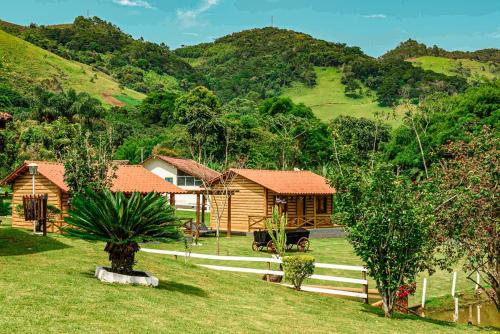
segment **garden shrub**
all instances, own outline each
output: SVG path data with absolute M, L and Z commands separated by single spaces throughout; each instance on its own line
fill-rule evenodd
M 305 279 L 311 276 L 314 272 L 314 264 L 315 260 L 314 257 L 306 255 L 296 255 L 292 256 L 287 256 L 283 258 L 283 264 L 285 279 L 293 284 L 296 290 L 300 290 L 302 284 Z

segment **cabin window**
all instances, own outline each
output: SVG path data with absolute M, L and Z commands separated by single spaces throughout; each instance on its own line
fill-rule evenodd
M 180 186 L 200 186 L 202 185 L 202 181 L 192 176 L 178 176 L 177 179 L 177 185 Z
M 165 181 L 172 183 L 173 183 L 173 177 L 165 177 Z
M 328 199 L 327 197 L 317 197 L 317 205 L 316 212 L 319 214 L 323 214 L 327 213 L 327 209 Z

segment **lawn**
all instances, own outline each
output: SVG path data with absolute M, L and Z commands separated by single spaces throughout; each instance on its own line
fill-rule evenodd
M 297 291 L 262 281 L 254 275 L 213 271 L 195 266 L 193 261 L 176 260 L 162 255 L 139 253 L 137 268 L 151 270 L 160 280 L 160 286 L 156 288 L 104 284 L 93 277 L 95 266 L 108 263 L 103 244 L 70 239 L 60 235 L 34 236 L 28 232 L 0 225 L 0 301 L 2 308 L 0 315 L 0 332 L 50 333 L 73 332 L 111 333 L 132 332 L 191 333 L 252 333 L 256 332 L 321 333 L 440 333 L 481 332 L 478 328 L 410 316 L 397 315 L 396 319 L 388 320 L 383 317 L 382 311 L 359 302 Z M 344 239 L 315 239 L 312 253 L 320 261 L 340 263 L 351 263 L 356 259 Z M 251 255 L 248 237 L 235 237 L 221 240 L 224 254 Z M 215 239 L 202 239 L 203 246 L 196 247 L 197 252 L 213 252 Z M 184 248 L 180 244 L 154 245 L 161 248 Z
M 330 68 L 316 67 L 317 83 L 314 87 L 310 88 L 301 83 L 296 83 L 291 87 L 284 90 L 283 95 L 291 98 L 295 103 L 303 103 L 312 108 L 317 117 L 326 121 L 334 118 L 340 115 L 346 115 L 356 117 L 364 117 L 373 119 L 377 113 L 383 115 L 388 115 L 392 112 L 390 108 L 380 107 L 375 100 L 375 95 L 365 88 L 367 95 L 357 99 L 348 97 L 344 93 L 345 86 L 341 83 L 342 72 L 336 68 Z M 387 121 L 394 125 L 399 124 L 400 120 L 389 117 Z

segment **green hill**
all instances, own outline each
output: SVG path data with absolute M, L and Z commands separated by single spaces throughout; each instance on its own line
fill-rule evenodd
M 317 39 L 307 34 L 289 30 L 268 27 L 266 28 L 246 30 L 228 35 L 218 39 L 211 43 L 206 43 L 185 47 L 175 50 L 176 55 L 180 56 L 205 75 L 208 84 L 225 102 L 233 98 L 247 96 L 258 99 L 279 95 L 283 88 L 287 87 L 294 82 L 300 82 L 307 86 L 311 87 L 315 85 L 316 81 L 314 66 L 338 67 L 350 61 L 360 58 L 369 58 L 357 47 L 351 47 L 341 43 L 335 43 Z
M 317 117 L 323 120 L 329 120 L 341 115 L 347 115 L 355 117 L 359 117 L 374 118 L 376 114 L 388 114 L 392 108 L 380 107 L 376 101 L 375 95 L 367 88 L 363 87 L 364 96 L 357 98 L 350 98 L 345 95 L 345 85 L 341 83 L 342 73 L 339 69 L 334 68 L 316 67 L 315 71 L 317 79 L 317 84 L 313 87 L 308 87 L 301 83 L 294 83 L 291 87 L 284 90 L 283 95 L 291 98 L 295 103 L 303 103 L 312 108 Z M 392 120 L 393 123 L 398 121 Z
M 23 88 L 34 84 L 38 84 L 55 91 L 67 90 L 72 88 L 79 92 L 86 92 L 108 105 L 115 105 L 134 104 L 143 99 L 144 95 L 130 89 L 123 88 L 112 78 L 106 74 L 95 70 L 87 65 L 65 59 L 52 53 L 0 30 L 0 77 L 5 77 L 14 87 Z
M 420 57 L 413 57 L 406 60 L 410 62 L 415 66 L 421 67 L 425 70 L 429 70 L 451 76 L 456 75 L 464 77 L 472 81 L 480 81 L 486 79 L 492 80 L 493 79 L 500 79 L 500 66 L 492 62 L 482 62 L 470 59 L 461 59 L 449 58 L 434 56 L 424 56 Z

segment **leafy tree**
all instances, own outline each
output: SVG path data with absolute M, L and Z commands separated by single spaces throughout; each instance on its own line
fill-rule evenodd
M 147 96 L 142 102 L 139 108 L 140 108 L 142 115 L 148 123 L 152 124 L 173 125 L 175 121 L 175 100 L 179 97 L 175 92 L 159 92 L 153 93 Z
M 179 238 L 178 227 L 173 208 L 169 206 L 165 197 L 152 193 L 144 196 L 139 193 L 134 193 L 130 196 L 120 193 L 113 194 L 108 189 L 97 192 L 86 190 L 73 198 L 72 207 L 65 221 L 68 225 L 64 230 L 65 234 L 71 237 L 92 241 L 99 241 L 107 243 L 104 250 L 108 253 L 112 272 L 129 275 L 133 273 L 133 267 L 135 263 L 135 254 L 140 248 L 139 243 L 149 241 L 165 241 Z
M 86 189 L 90 189 L 94 191 L 98 192 L 111 187 L 114 176 L 115 167 L 112 163 L 112 148 L 109 140 L 107 141 L 100 137 L 97 147 L 93 146 L 90 141 L 90 133 L 79 133 L 79 140 L 75 141 L 73 145 L 69 147 L 64 158 L 64 164 L 65 168 L 64 181 L 74 195 L 82 194 Z
M 360 167 L 356 167 L 342 175 L 335 173 L 330 176 L 333 184 L 337 188 L 336 204 L 337 211 L 336 216 L 340 223 L 346 225 L 347 237 L 352 245 L 356 254 L 364 261 L 368 269 L 368 273 L 375 281 L 382 298 L 385 317 L 391 317 L 393 312 L 398 290 L 401 286 L 414 282 L 416 275 L 425 268 L 429 269 L 433 245 L 430 238 L 430 224 L 427 218 L 427 208 L 419 204 L 415 188 L 409 180 L 394 174 L 394 167 L 383 163 L 376 163 L 373 170 Z
M 440 150 L 448 141 L 469 141 L 480 132 L 485 125 L 494 129 L 498 127 L 500 116 L 500 82 L 495 82 L 468 89 L 465 93 L 450 97 L 440 94 L 434 95 L 424 100 L 419 104 L 417 109 L 412 111 L 410 117 L 406 117 L 402 126 L 398 128 L 385 148 L 388 159 L 412 175 L 418 175 L 420 171 L 424 171 L 422 156 L 424 156 L 429 167 L 435 162 L 448 154 Z M 419 135 L 418 139 L 415 134 L 415 130 Z
M 188 144 L 191 150 L 191 154 L 199 161 L 206 157 L 210 154 L 211 146 L 215 140 L 218 132 L 219 126 L 216 121 L 220 113 L 220 102 L 216 95 L 205 87 L 196 87 L 178 98 L 175 103 L 175 115 L 178 122 L 185 126 L 190 138 L 188 138 Z
M 471 279 L 475 281 L 475 272 L 479 272 L 483 283 L 479 286 L 491 299 L 500 312 L 500 225 L 498 217 L 498 179 L 500 171 L 499 137 L 491 130 L 486 128 L 468 143 L 460 141 L 446 145 L 443 150 L 448 154 L 449 158 L 440 165 L 434 168 L 435 176 L 430 183 L 431 187 L 428 199 L 435 207 L 435 235 L 440 246 L 440 250 L 444 255 L 441 265 L 448 268 L 451 264 L 464 260 L 464 270 L 470 272 Z

